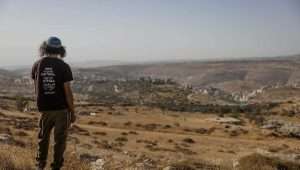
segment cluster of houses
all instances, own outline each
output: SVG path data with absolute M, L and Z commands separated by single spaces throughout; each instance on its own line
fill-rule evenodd
M 238 102 L 248 102 L 252 98 L 258 95 L 263 93 L 267 90 L 272 89 L 276 89 L 286 87 L 296 88 L 300 88 L 300 82 L 298 83 L 292 83 L 284 85 L 283 84 L 279 84 L 264 86 L 258 89 L 255 89 L 251 91 L 242 91 L 230 93 L 220 89 L 212 87 L 194 87 L 190 85 L 183 85 L 184 88 L 188 88 L 193 90 L 193 94 L 200 94 L 212 96 L 222 96 L 231 100 Z M 84 74 L 74 71 L 75 78 L 75 82 L 74 86 L 78 91 L 79 93 L 81 89 L 86 89 L 83 91 L 91 93 L 98 89 L 99 84 L 111 81 L 106 77 L 104 75 L 93 73 L 88 74 Z M 19 87 L 15 89 L 23 90 L 28 91 L 29 87 L 32 87 L 34 82 L 29 75 L 24 75 L 17 78 L 12 79 L 13 85 L 10 85 L 2 90 L 8 89 L 11 87 Z M 140 77 L 133 81 L 149 82 L 153 84 L 176 84 L 176 82 L 171 79 L 167 78 L 163 79 L 159 79 L 149 76 L 147 77 Z M 114 93 L 120 93 L 123 89 L 120 84 L 120 82 L 125 83 L 134 79 L 120 78 L 113 80 L 116 83 L 108 84 L 113 86 L 111 88 Z
M 247 102 L 252 98 L 256 96 L 265 92 L 266 90 L 284 88 L 284 87 L 299 88 L 300 90 L 300 83 L 295 83 L 291 84 L 285 85 L 280 85 L 280 84 L 264 86 L 258 89 L 255 89 L 249 92 L 250 91 L 240 92 L 236 92 L 229 94 L 234 101 L 241 102 Z M 226 94 L 227 93 L 219 89 L 211 87 L 207 87 L 209 88 L 193 88 L 195 94 L 199 94 L 215 96 L 222 95 Z

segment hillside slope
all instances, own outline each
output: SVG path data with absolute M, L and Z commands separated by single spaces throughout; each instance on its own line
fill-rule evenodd
M 171 78 L 183 84 L 190 84 L 196 87 L 215 87 L 228 92 L 243 91 L 249 91 L 266 86 L 285 85 L 292 85 L 300 83 L 300 55 L 296 56 L 283 57 L 269 58 L 249 59 L 245 60 L 217 61 L 202 62 L 198 61 L 194 62 L 164 63 L 137 65 L 129 65 L 113 66 L 85 69 L 79 69 L 78 72 L 83 76 L 88 76 L 95 75 L 104 77 L 107 79 L 122 79 L 126 78 L 131 79 L 135 79 L 141 77 L 149 77 L 165 79 Z

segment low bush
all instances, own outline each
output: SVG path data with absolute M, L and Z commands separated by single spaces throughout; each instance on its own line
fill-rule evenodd
M 295 163 L 281 160 L 277 158 L 272 158 L 268 157 L 258 154 L 254 154 L 243 157 L 239 160 L 239 164 L 238 168 L 242 170 L 299 170 L 300 168 L 300 163 Z

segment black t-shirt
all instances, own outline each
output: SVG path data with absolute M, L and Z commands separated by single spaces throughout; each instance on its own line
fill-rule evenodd
M 69 65 L 62 60 L 58 58 L 45 57 L 45 58 L 39 60 L 34 64 L 32 68 L 32 72 L 31 76 L 35 81 L 35 85 L 37 98 L 37 102 L 38 110 L 40 111 L 59 110 L 67 108 L 67 104 L 64 89 L 64 83 L 72 81 L 73 77 L 71 69 Z

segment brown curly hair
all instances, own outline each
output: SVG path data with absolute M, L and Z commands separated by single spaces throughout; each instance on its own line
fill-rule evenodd
M 40 45 L 39 49 L 39 53 L 40 57 L 43 57 L 49 55 L 58 55 L 62 58 L 66 57 L 66 51 L 64 46 L 57 48 L 52 47 L 48 46 L 46 41 L 45 41 Z

